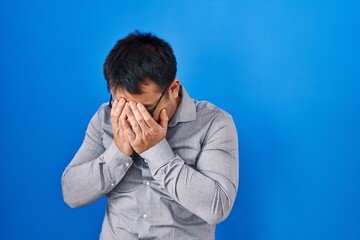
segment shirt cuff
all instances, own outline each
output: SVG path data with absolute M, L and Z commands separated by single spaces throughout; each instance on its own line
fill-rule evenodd
M 120 165 L 126 164 L 124 165 L 128 166 L 133 163 L 133 162 L 132 158 L 128 156 L 121 151 L 119 150 L 114 141 L 113 141 L 103 154 L 99 157 L 101 162 L 104 162 L 109 165 L 110 168 L 114 168 Z
M 150 169 L 156 170 L 168 163 L 173 159 L 175 158 L 175 155 L 169 144 L 165 138 L 152 147 L 140 154 L 140 156 L 146 160 L 148 164 Z

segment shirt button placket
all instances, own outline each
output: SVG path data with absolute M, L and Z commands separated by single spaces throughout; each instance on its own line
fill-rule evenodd
M 148 224 L 150 224 L 149 221 L 149 212 L 150 208 L 149 204 L 149 200 L 147 197 L 143 197 L 141 203 L 140 212 L 142 213 L 140 218 L 144 221 L 142 221 L 139 222 L 140 226 L 138 226 L 142 229 L 147 229 Z M 148 194 L 150 194 L 151 189 L 150 187 L 151 183 L 148 179 L 144 179 L 143 184 L 144 184 L 144 188 L 141 190 L 144 191 L 144 196 L 148 196 Z

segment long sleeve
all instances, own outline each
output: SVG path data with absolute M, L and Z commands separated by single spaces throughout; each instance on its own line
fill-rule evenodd
M 105 194 L 111 191 L 123 177 L 132 164 L 132 158 L 121 152 L 113 142 L 105 149 L 102 139 L 101 126 L 101 114 L 105 114 L 100 108 L 92 118 L 87 128 L 84 140 L 78 151 L 70 163 L 65 170 L 62 176 L 62 190 L 64 199 L 67 204 L 72 207 L 80 207 L 88 204 L 98 199 Z
M 147 161 L 153 177 L 168 193 L 172 198 L 185 208 L 210 224 L 216 224 L 224 220 L 229 214 L 234 202 L 236 196 L 238 184 L 238 143 L 236 129 L 231 116 L 227 115 L 221 115 L 216 118 L 210 126 L 205 137 L 200 154 L 197 159 L 195 168 L 187 165 L 183 159 L 174 153 L 166 138 L 159 143 L 141 154 Z

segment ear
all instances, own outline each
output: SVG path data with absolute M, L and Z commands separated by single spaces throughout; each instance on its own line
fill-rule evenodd
M 179 95 L 180 86 L 181 86 L 180 82 L 177 78 L 175 79 L 174 79 L 169 88 L 169 94 L 171 98 L 177 98 Z

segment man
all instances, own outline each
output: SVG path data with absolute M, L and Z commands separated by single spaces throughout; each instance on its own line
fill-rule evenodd
M 215 238 L 215 225 L 227 217 L 234 203 L 238 184 L 238 145 L 235 125 L 230 115 L 206 101 L 198 101 L 191 99 L 185 89 L 176 78 L 176 60 L 171 47 L 168 43 L 149 33 L 142 33 L 135 31 L 119 41 L 108 55 L 104 65 L 104 73 L 108 87 L 112 95 L 109 103 L 102 104 L 89 123 L 83 143 L 62 176 L 62 187 L 64 199 L 70 207 L 80 207 L 90 203 L 106 195 L 107 203 L 100 239 L 204 239 L 209 240 Z

